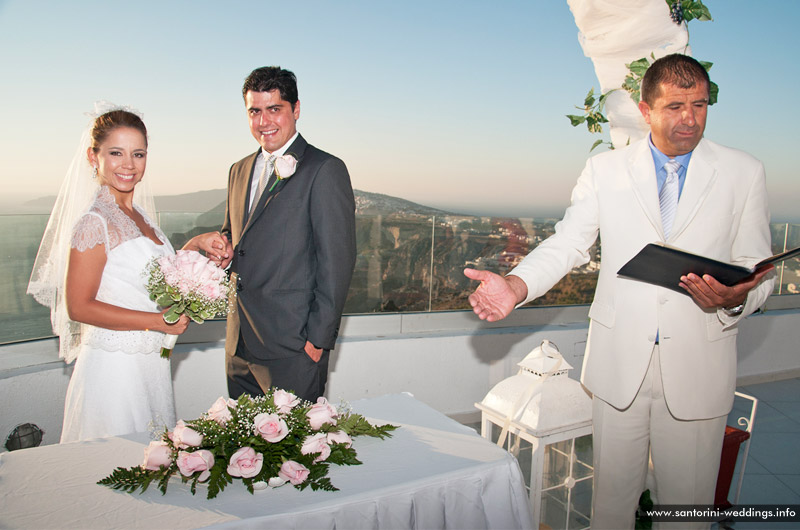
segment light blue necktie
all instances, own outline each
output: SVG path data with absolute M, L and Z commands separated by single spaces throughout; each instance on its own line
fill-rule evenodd
M 665 239 L 669 237 L 677 209 L 679 194 L 679 184 L 678 169 L 682 166 L 676 160 L 671 159 L 664 164 L 667 175 L 660 194 L 659 199 L 662 218 L 662 223 Z

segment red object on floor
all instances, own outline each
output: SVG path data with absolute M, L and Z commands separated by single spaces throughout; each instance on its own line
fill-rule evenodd
M 718 508 L 726 509 L 733 505 L 728 500 L 728 495 L 732 481 L 737 459 L 741 444 L 750 438 L 750 433 L 746 431 L 730 426 L 726 426 L 721 457 L 720 467 L 716 487 L 714 504 Z

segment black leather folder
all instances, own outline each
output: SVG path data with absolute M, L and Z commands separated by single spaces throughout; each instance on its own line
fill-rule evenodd
M 679 286 L 680 277 L 692 273 L 702 276 L 706 274 L 710 275 L 722 284 L 730 286 L 744 279 L 752 274 L 758 269 L 769 264 L 776 264 L 787 259 L 800 255 L 800 247 L 777 254 L 760 262 L 751 268 L 734 265 L 690 253 L 674 247 L 657 243 L 652 243 L 647 245 L 618 271 L 618 275 L 668 288 L 684 294 L 689 294 Z

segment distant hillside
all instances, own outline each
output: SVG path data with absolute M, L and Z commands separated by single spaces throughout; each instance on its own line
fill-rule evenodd
M 155 202 L 157 211 L 162 212 L 206 212 L 215 209 L 222 203 L 222 209 L 224 213 L 224 204 L 226 200 L 226 189 L 214 189 L 174 195 L 155 196 Z
M 418 204 L 404 199 L 377 193 L 354 190 L 357 214 L 366 215 L 387 214 L 391 213 L 404 214 L 437 215 L 452 215 L 452 213 Z
M 360 215 L 396 214 L 447 215 L 451 213 L 434 208 L 418 204 L 404 199 L 376 193 L 354 190 L 356 206 L 356 213 Z M 156 197 L 156 206 L 158 211 L 163 212 L 224 212 L 226 197 L 226 189 L 218 189 L 178 195 Z
M 226 189 L 214 189 L 175 195 L 155 196 L 156 209 L 160 212 L 203 212 L 212 214 L 213 219 L 223 215 L 225 210 Z M 453 213 L 418 204 L 401 198 L 376 193 L 354 190 L 357 215 L 415 214 L 420 215 L 450 215 Z M 51 195 L 27 201 L 6 213 L 49 213 L 56 198 Z

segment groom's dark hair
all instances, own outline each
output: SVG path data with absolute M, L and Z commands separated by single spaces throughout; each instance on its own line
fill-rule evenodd
M 261 67 L 252 71 L 245 80 L 242 91 L 243 97 L 246 97 L 247 91 L 262 92 L 267 92 L 278 89 L 281 99 L 290 103 L 293 110 L 298 100 L 297 82 L 295 74 L 290 71 L 276 66 L 270 67 Z

